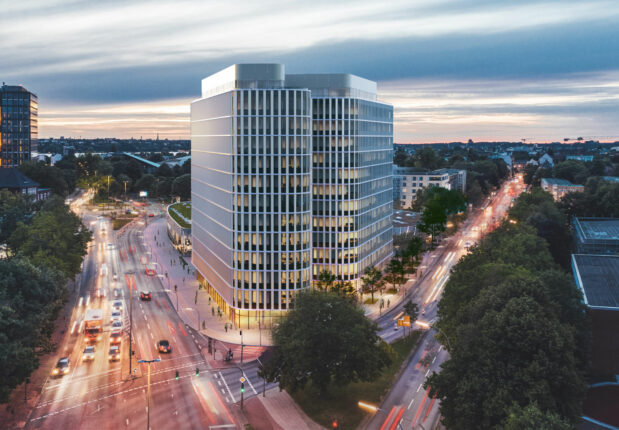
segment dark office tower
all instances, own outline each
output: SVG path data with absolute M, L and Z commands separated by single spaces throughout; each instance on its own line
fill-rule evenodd
M 21 86 L 11 86 L 3 84 L 0 88 L 0 168 L 9 168 L 16 167 L 31 159 L 31 153 L 37 149 L 38 123 L 38 97 Z

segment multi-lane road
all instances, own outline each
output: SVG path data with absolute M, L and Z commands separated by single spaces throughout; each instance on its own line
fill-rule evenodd
M 429 256 L 431 260 L 423 269 L 423 277 L 409 290 L 410 298 L 417 303 L 424 312 L 419 317 L 418 328 L 428 328 L 435 321 L 437 314 L 437 304 L 450 275 L 451 269 L 468 250 L 473 245 L 485 234 L 493 229 L 503 218 L 513 199 L 519 195 L 524 189 L 521 179 L 506 182 L 489 200 L 484 209 L 473 212 L 454 235 L 448 238 Z M 428 390 L 423 388 L 424 381 L 433 372 L 439 372 L 441 364 L 448 358 L 448 354 L 435 338 L 436 333 L 431 330 L 424 333 L 419 347 L 384 400 L 381 408 L 369 422 L 366 428 L 381 430 L 401 428 L 426 429 L 434 428 L 438 419 L 438 401 L 428 396 Z M 380 335 L 385 339 L 390 341 L 404 334 L 404 329 L 394 330 L 395 322 L 402 314 L 402 303 L 379 318 Z
M 204 429 L 213 426 L 236 428 L 238 421 L 235 411 L 233 395 L 221 381 L 223 375 L 219 370 L 209 369 L 205 358 L 206 348 L 201 337 L 185 326 L 176 313 L 157 275 L 148 275 L 144 269 L 149 262 L 141 237 L 144 221 L 136 221 L 118 238 L 108 218 L 92 214 L 79 205 L 79 201 L 73 204 L 74 210 L 80 213 L 85 224 L 91 228 L 94 237 L 84 262 L 79 282 L 79 289 L 66 337 L 59 347 L 58 358 L 65 356 L 70 358 L 69 373 L 60 377 L 48 377 L 38 403 L 25 427 L 52 429 L 67 428 L 143 428 L 147 423 L 147 364 L 137 364 L 138 359 L 148 360 L 157 359 L 162 360 L 151 365 L 151 387 L 150 428 Z M 91 361 L 81 360 L 86 341 L 83 331 L 86 309 L 101 309 L 103 316 L 103 338 L 95 344 L 95 358 Z M 121 301 L 122 324 L 121 357 L 120 361 L 109 361 L 108 356 L 112 326 L 112 304 Z M 171 354 L 159 353 L 155 344 L 160 340 L 168 340 L 173 349 Z M 130 318 L 134 352 L 130 366 L 129 347 Z M 140 291 L 151 291 L 152 301 L 140 300 Z M 99 288 L 105 296 L 98 297 Z

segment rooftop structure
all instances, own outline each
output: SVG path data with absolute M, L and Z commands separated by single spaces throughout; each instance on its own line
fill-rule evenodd
M 40 184 L 26 176 L 16 168 L 4 168 L 0 170 L 0 189 L 7 189 L 12 192 L 27 195 L 31 195 L 36 200 L 45 200 L 50 194 L 50 190 L 46 188 L 39 188 Z
M 615 218 L 579 218 L 575 217 L 572 222 L 575 246 L 578 253 L 597 254 L 615 254 L 619 253 L 619 219 Z
M 619 310 L 619 256 L 573 254 L 572 257 L 572 267 L 577 285 L 582 291 L 585 304 L 591 308 L 602 309 L 614 309 Z

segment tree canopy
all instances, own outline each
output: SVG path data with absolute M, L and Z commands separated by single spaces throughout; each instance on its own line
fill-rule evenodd
M 470 429 L 488 429 L 506 426 L 508 418 L 517 423 L 523 417 L 521 412 L 508 416 L 515 406 L 522 408 L 534 403 L 544 415 L 555 414 L 570 423 L 577 422 L 585 387 L 584 372 L 586 360 L 586 317 L 579 293 L 569 276 L 558 268 L 548 250 L 546 241 L 530 226 L 506 223 L 489 235 L 454 267 L 439 305 L 437 325 L 445 335 L 439 338 L 450 349 L 450 359 L 443 364 L 441 373 L 432 375 L 427 381 L 432 393 L 441 399 L 441 412 L 447 428 Z
M 377 334 L 377 325 L 366 318 L 362 309 L 344 298 L 332 293 L 323 293 L 315 291 L 306 291 L 296 296 L 294 309 L 289 312 L 279 326 L 273 329 L 274 352 L 271 358 L 260 372 L 269 380 L 279 382 L 280 387 L 293 391 L 306 385 L 310 381 L 324 393 L 331 382 L 342 385 L 357 381 L 371 381 L 380 375 L 382 369 L 391 362 L 391 354 L 389 348 Z

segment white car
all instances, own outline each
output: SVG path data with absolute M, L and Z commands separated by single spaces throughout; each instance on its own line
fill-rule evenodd
M 117 320 L 121 320 L 122 316 L 122 315 L 121 311 L 114 310 L 111 315 L 111 319 L 110 322 L 112 322 L 112 323 Z
M 91 361 L 95 359 L 95 347 L 93 346 L 87 346 L 84 350 L 82 358 L 82 360 L 87 361 Z
M 114 320 L 112 324 L 112 329 L 122 329 L 122 320 L 118 319 L 119 320 Z
M 112 305 L 113 310 L 122 312 L 122 302 L 120 301 L 114 301 Z

